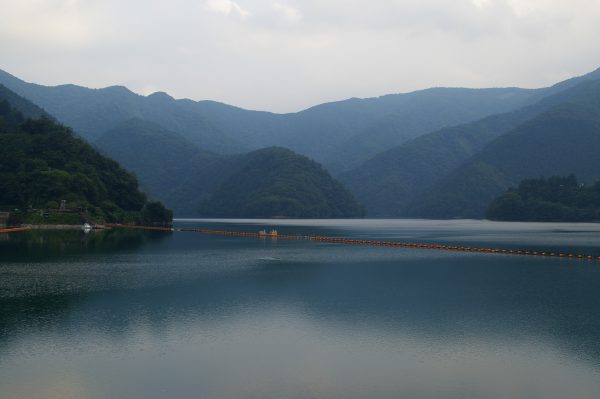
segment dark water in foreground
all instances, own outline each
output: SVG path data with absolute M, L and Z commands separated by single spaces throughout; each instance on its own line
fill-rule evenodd
M 0 398 L 184 398 L 600 398 L 600 263 L 402 248 L 349 246 L 313 242 L 215 236 L 187 233 L 113 231 L 88 234 L 77 232 L 21 233 L 0 236 Z M 333 235 L 360 238 L 573 251 L 600 255 L 600 225 L 495 223 L 478 221 L 267 221 L 263 223 L 188 221 L 179 225 L 254 231 L 275 226 L 281 233 Z

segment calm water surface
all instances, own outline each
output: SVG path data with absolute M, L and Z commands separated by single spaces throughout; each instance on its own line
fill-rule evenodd
M 179 232 L 110 231 L 87 234 L 80 232 L 25 232 L 0 235 L 0 398 L 75 398 L 79 399 L 160 398 L 592 398 L 600 398 L 600 263 L 402 248 L 349 246 L 341 244 L 216 236 Z M 494 223 L 482 221 L 351 220 L 214 221 L 180 220 L 179 226 L 252 231 L 273 227 L 286 234 L 311 234 L 373 239 L 572 251 L 600 255 L 600 224 L 572 224 Z

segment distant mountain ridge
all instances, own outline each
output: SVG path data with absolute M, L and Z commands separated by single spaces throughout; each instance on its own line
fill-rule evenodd
M 28 83 L 0 70 L 0 83 L 44 108 L 61 122 L 71 127 L 86 140 L 93 142 L 104 133 L 131 119 L 140 119 L 155 123 L 170 131 L 178 133 L 200 148 L 222 154 L 239 153 L 275 145 L 288 148 L 321 162 L 332 172 L 338 172 L 359 164 L 373 155 L 405 141 L 445 126 L 474 121 L 485 116 L 516 109 L 532 102 L 538 91 L 515 88 L 489 89 L 435 88 L 403 94 L 393 94 L 367 99 L 351 99 L 318 105 L 296 113 L 282 114 L 248 110 L 212 101 L 175 100 L 166 93 L 155 93 L 146 97 L 138 95 L 121 86 L 114 86 L 101 89 L 90 89 L 70 84 L 52 87 Z
M 70 84 L 50 87 L 25 82 L 5 72 L 0 71 L 0 82 L 13 91 L 42 107 L 62 123 L 73 128 L 77 134 L 92 143 L 104 133 L 131 119 L 142 119 L 159 124 L 167 129 L 176 131 L 197 145 L 209 149 L 213 149 L 224 152 L 241 150 L 234 141 L 199 115 L 187 113 L 175 105 L 172 98 L 159 95 L 153 95 L 146 97 L 134 93 L 122 86 L 113 86 L 101 89 L 90 89 Z

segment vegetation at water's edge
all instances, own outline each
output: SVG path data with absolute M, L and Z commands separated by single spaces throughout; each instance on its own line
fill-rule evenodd
M 10 223 L 57 223 L 90 221 L 99 223 L 108 222 L 120 222 L 154 224 L 167 224 L 172 222 L 172 213 L 159 202 L 150 202 L 140 190 L 135 176 L 121 168 L 118 163 L 102 155 L 88 144 L 73 135 L 71 130 L 47 118 L 27 119 L 5 99 L 0 98 L 0 207 L 12 212 Z M 68 211 L 58 212 L 59 204 L 63 199 Z M 35 212 L 31 209 L 48 210 Z
M 600 182 L 590 185 L 579 184 L 575 176 L 571 175 L 567 177 L 557 177 L 523 180 L 517 188 L 511 188 L 506 192 L 495 199 L 490 205 L 487 211 L 487 217 L 492 220 L 515 221 L 548 221 L 571 222 L 583 222 L 600 221 Z

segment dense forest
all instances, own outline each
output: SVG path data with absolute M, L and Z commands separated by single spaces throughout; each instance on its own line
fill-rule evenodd
M 256 151 L 239 158 L 237 168 L 219 185 L 211 196 L 201 204 L 200 215 L 212 217 L 238 217 L 242 218 L 261 217 L 329 218 L 362 217 L 365 213 L 364 208 L 355 201 L 351 193 L 329 175 L 318 163 L 284 148 L 274 147 Z
M 6 97 L 0 99 L 0 207 L 13 212 L 13 222 L 30 220 L 29 209 L 57 209 L 61 200 L 65 200 L 68 209 L 79 209 L 94 221 L 150 223 L 171 223 L 172 213 L 160 203 L 147 200 L 146 195 L 139 190 L 136 177 L 123 169 L 114 161 L 102 155 L 88 144 L 73 135 L 71 130 L 46 117 L 35 119 L 29 119 L 13 107 Z
M 487 218 L 492 220 L 515 221 L 545 221 L 568 222 L 600 222 L 600 181 L 589 185 L 580 184 L 574 174 L 567 177 L 556 177 L 523 180 L 516 188 L 511 188 L 492 202 L 487 211 Z

